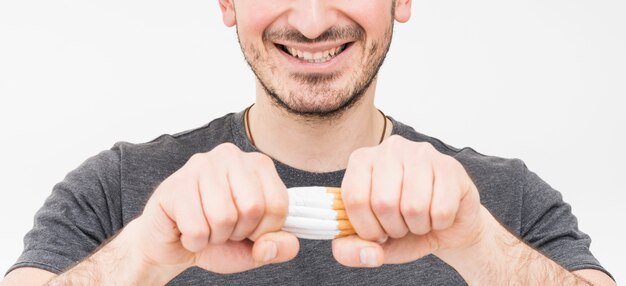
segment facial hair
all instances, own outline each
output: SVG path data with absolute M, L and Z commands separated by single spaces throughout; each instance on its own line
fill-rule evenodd
M 276 29 L 265 29 L 262 39 L 265 46 L 269 46 L 276 42 L 286 42 L 306 44 L 331 41 L 340 42 L 345 38 L 353 41 L 351 48 L 359 48 L 358 43 L 363 50 L 360 67 L 353 72 L 341 87 L 334 89 L 331 85 L 343 74 L 335 73 L 289 73 L 289 78 L 298 84 L 298 88 L 291 90 L 278 90 L 279 83 L 272 82 L 272 74 L 280 69 L 267 56 L 263 56 L 259 49 L 251 44 L 245 44 L 237 32 L 241 48 L 245 58 L 266 93 L 271 99 L 274 105 L 291 114 L 304 119 L 321 119 L 330 120 L 338 118 L 347 110 L 359 102 L 371 86 L 379 71 L 389 50 L 392 38 L 394 21 L 393 16 L 388 28 L 382 38 L 365 46 L 365 30 L 360 26 L 355 24 L 346 26 L 331 27 L 315 39 L 310 39 L 295 29 L 290 28 Z M 394 9 L 392 5 L 392 17 Z

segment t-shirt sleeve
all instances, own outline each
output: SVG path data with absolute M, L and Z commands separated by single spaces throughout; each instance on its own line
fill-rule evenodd
M 63 181 L 54 186 L 51 194 L 46 200 L 43 206 L 35 215 L 33 228 L 24 236 L 24 251 L 14 265 L 6 273 L 21 267 L 34 267 L 57 273 L 62 272 L 89 255 L 109 238 L 122 226 L 121 217 L 120 192 L 120 167 L 119 150 L 113 149 L 103 152 L 87 160 L 76 169 L 68 174 Z
M 573 214 L 570 205 L 563 201 L 562 195 L 535 174 L 524 167 L 524 172 L 526 177 L 521 210 L 521 236 L 528 243 L 570 271 L 585 269 L 597 269 L 610 275 L 600 264 L 590 251 L 591 237 L 579 230 L 577 219 Z

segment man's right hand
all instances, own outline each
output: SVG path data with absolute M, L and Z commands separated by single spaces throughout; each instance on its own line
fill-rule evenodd
M 125 234 L 127 240 L 130 239 L 147 263 L 158 268 L 183 270 L 192 266 L 197 266 L 212 272 L 221 273 L 230 273 L 241 272 L 267 264 L 289 261 L 297 255 L 299 248 L 299 243 L 296 237 L 291 234 L 280 231 L 288 212 L 288 195 L 286 187 L 279 177 L 271 159 L 262 153 L 245 153 L 232 144 L 226 143 L 218 146 L 208 153 L 196 154 L 181 168 L 161 183 L 149 200 L 142 215 L 132 222 L 133 226 L 126 229 L 134 234 Z
M 189 267 L 197 266 L 212 272 L 225 274 L 245 271 L 268 264 L 285 262 L 294 258 L 300 249 L 298 239 L 292 234 L 280 231 L 288 213 L 288 194 L 285 186 L 279 177 L 271 159 L 260 153 L 244 153 L 232 144 L 226 143 L 218 146 L 208 153 L 196 154 L 181 168 L 161 183 L 147 202 L 143 213 L 131 222 L 113 239 L 89 257 L 58 276 L 44 270 L 26 267 L 14 270 L 3 279 L 0 285 L 59 285 L 160 285 L 165 284 Z

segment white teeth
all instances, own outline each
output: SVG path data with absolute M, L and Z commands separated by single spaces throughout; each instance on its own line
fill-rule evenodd
M 317 52 L 313 53 L 309 52 L 301 51 L 294 48 L 285 46 L 285 50 L 291 55 L 295 57 L 299 58 L 311 63 L 320 63 L 325 62 L 330 60 L 345 49 L 346 45 L 341 45 L 343 46 L 333 48 L 325 51 Z

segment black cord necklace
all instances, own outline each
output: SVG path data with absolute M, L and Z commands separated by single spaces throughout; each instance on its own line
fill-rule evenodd
M 250 108 L 255 104 L 251 105 L 245 109 L 244 114 L 246 131 L 247 131 L 251 144 L 256 147 L 250 128 L 249 117 L 249 112 Z M 378 108 L 378 110 L 383 117 L 384 121 L 383 131 L 380 138 L 379 143 L 379 144 L 382 143 L 385 137 L 387 126 L 387 118 L 385 114 L 380 110 Z

